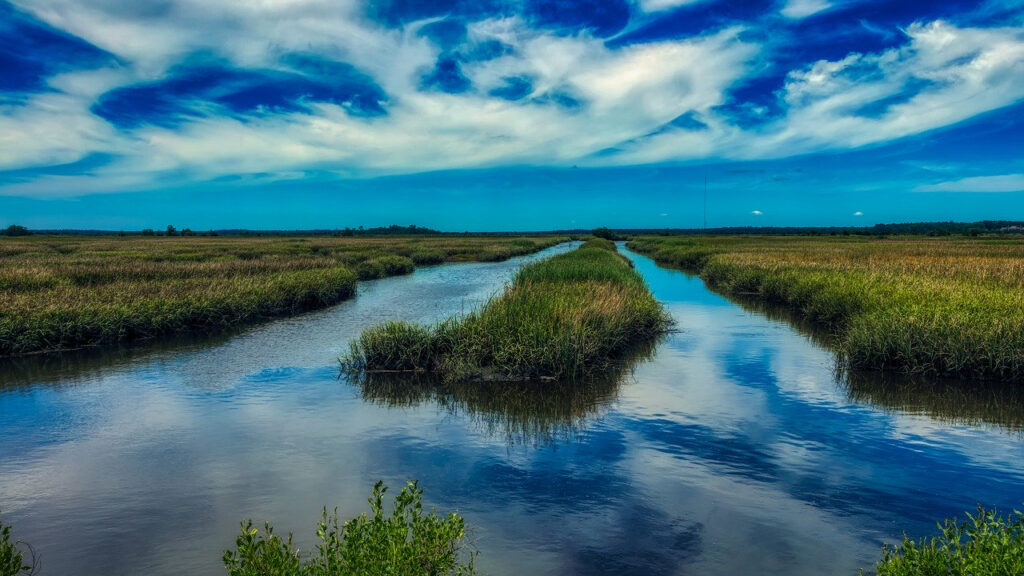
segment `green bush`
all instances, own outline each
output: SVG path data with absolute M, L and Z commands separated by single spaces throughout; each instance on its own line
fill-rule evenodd
M 3 525 L 0 521 L 0 576 L 15 576 L 21 574 L 30 574 L 34 573 L 32 566 L 24 557 L 24 553 L 18 548 L 18 542 L 11 540 L 11 527 Z
M 325 508 L 317 529 L 318 543 L 309 558 L 303 558 L 293 543 L 291 534 L 286 539 L 275 534 L 269 523 L 265 524 L 262 534 L 250 521 L 242 523 L 235 550 L 227 550 L 222 558 L 230 576 L 332 576 L 471 575 L 476 573 L 473 554 L 464 554 L 462 543 L 465 537 L 465 522 L 455 512 L 441 517 L 433 511 L 423 513 L 421 490 L 415 481 L 408 483 L 395 498 L 393 511 L 389 514 L 384 511 L 383 498 L 386 488 L 381 481 L 375 485 L 370 499 L 371 515 L 363 514 L 340 525 L 336 510 L 329 515 Z
M 946 520 L 940 527 L 940 536 L 915 541 L 904 537 L 902 544 L 883 548 L 881 561 L 876 566 L 878 576 L 1018 576 L 1024 573 L 1024 514 L 1017 512 L 1010 516 L 1000 516 L 995 512 L 979 508 L 977 515 L 967 514 L 967 521 Z

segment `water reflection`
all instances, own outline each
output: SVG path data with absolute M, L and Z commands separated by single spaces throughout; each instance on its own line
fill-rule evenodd
M 985 382 L 911 377 L 874 371 L 840 370 L 838 379 L 845 387 L 851 400 L 855 402 L 868 403 L 885 409 L 913 414 L 922 414 L 943 422 L 971 426 L 986 425 L 1020 434 L 1024 429 L 1024 388 L 999 382 Z
M 636 347 L 625 355 L 622 361 L 599 378 L 574 382 L 505 382 L 483 381 L 450 383 L 428 374 L 392 373 L 362 373 L 348 375 L 349 381 L 360 389 L 363 400 L 391 407 L 410 407 L 434 402 L 452 416 L 464 417 L 490 436 L 503 436 L 508 443 L 538 445 L 570 440 L 582 429 L 587 420 L 600 415 L 616 398 L 623 383 L 631 380 L 636 363 L 650 359 L 658 344 L 656 340 Z

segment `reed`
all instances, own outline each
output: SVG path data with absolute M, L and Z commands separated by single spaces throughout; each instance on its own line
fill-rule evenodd
M 523 267 L 501 294 L 488 301 L 480 310 L 427 327 L 392 321 L 368 329 L 350 344 L 350 351 L 342 360 L 342 368 L 351 373 L 406 371 L 434 372 L 447 381 L 490 380 L 573 380 L 592 377 L 615 367 L 633 346 L 652 339 L 666 330 L 671 320 L 626 259 L 617 253 L 613 243 L 595 239 L 568 253 Z
M 1006 238 L 927 238 L 875 239 L 784 237 L 714 237 L 682 238 L 638 238 L 628 245 L 664 264 L 698 273 L 712 288 L 727 294 L 751 296 L 787 307 L 835 333 L 835 345 L 845 367 L 894 370 L 910 374 L 1018 381 L 1024 380 L 1024 241 Z
M 483 237 L 463 236 L 351 238 L 315 237 L 108 237 L 34 236 L 0 239 L 0 357 L 105 345 L 166 337 L 173 334 L 213 333 L 245 324 L 331 305 L 354 295 L 357 280 L 411 273 L 415 265 L 414 255 L 432 262 L 492 259 L 499 253 L 511 256 L 539 250 L 563 240 L 557 237 Z

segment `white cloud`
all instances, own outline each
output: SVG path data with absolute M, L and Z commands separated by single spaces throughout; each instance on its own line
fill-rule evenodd
M 1000 175 L 969 177 L 956 180 L 940 182 L 935 184 L 917 186 L 914 190 L 920 192 L 1017 192 L 1024 191 L 1024 174 L 1006 174 Z
M 17 5 L 54 26 L 80 36 L 118 56 L 121 67 L 63 75 L 50 80 L 53 91 L 32 96 L 24 106 L 0 105 L 0 170 L 72 162 L 92 153 L 110 154 L 120 160 L 77 176 L 48 177 L 0 188 L 0 194 L 44 195 L 144 188 L 229 175 L 330 171 L 357 177 L 393 173 L 503 165 L 619 165 L 712 158 L 741 159 L 781 157 L 825 149 L 847 149 L 887 141 L 945 126 L 1024 99 L 1024 28 L 968 29 L 941 22 L 910 25 L 905 46 L 875 54 L 857 54 L 791 71 L 782 93 L 784 115 L 762 127 L 740 128 L 719 108 L 726 95 L 765 55 L 765 47 L 743 40 L 740 27 L 695 37 L 612 48 L 590 35 L 563 36 L 534 30 L 518 17 L 493 19 L 469 25 L 471 41 L 500 40 L 514 49 L 496 59 L 462 64 L 475 89 L 459 95 L 420 91 L 420 77 L 436 60 L 440 50 L 416 32 L 418 25 L 388 30 L 364 18 L 356 1 L 307 0 L 254 2 L 180 0 L 152 8 L 125 1 L 19 0 Z M 214 116 L 192 120 L 176 128 L 145 127 L 120 131 L 88 111 L 97 96 L 110 88 L 159 78 L 194 53 L 207 54 L 240 67 L 279 68 L 281 55 L 299 50 L 350 63 L 373 77 L 389 96 L 388 115 L 371 119 L 351 117 L 341 106 L 317 103 L 309 113 L 276 114 L 240 119 Z M 532 78 L 532 95 L 514 103 L 487 95 L 512 75 Z M 828 7 L 822 0 L 791 0 L 782 10 L 796 18 Z M 663 129 L 683 113 L 699 119 L 705 130 Z M 869 104 L 896 98 L 894 105 L 873 115 L 856 113 Z M 564 107 L 544 98 L 561 93 L 583 102 L 578 108 Z M 644 10 L 660 10 L 682 4 L 679 0 L 642 1 Z M 920 92 L 899 100 L 907 85 L 917 83 Z
M 704 0 L 639 0 L 639 4 L 642 10 L 649 13 L 654 12 L 658 12 L 676 8 L 685 5 L 699 2 Z
M 863 212 L 858 210 L 853 213 L 853 216 L 858 217 L 860 217 L 864 215 L 864 213 Z
M 802 19 L 827 9 L 831 7 L 830 3 L 824 0 L 788 0 L 781 11 L 782 14 L 788 18 L 795 19 Z
M 763 215 L 763 212 L 759 210 L 754 210 L 750 213 L 755 216 L 759 216 Z

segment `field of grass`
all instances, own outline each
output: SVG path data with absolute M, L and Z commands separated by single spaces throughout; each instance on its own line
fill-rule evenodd
M 337 303 L 354 295 L 357 279 L 369 279 L 411 272 L 414 266 L 459 261 L 495 261 L 530 253 L 565 239 L 552 237 L 421 236 L 395 237 L 135 237 L 32 236 L 0 239 L 0 357 L 126 342 L 175 334 L 212 332 L 267 318 L 284 316 Z
M 670 319 L 627 260 L 617 253 L 612 241 L 591 239 L 574 251 L 523 267 L 504 292 L 488 301 L 480 310 L 429 327 L 393 321 L 363 331 L 342 364 L 349 373 L 418 371 L 434 373 L 446 381 L 489 380 L 576 380 L 594 377 L 619 365 L 631 348 L 650 340 L 666 330 Z
M 660 263 L 698 273 L 713 288 L 727 294 L 749 296 L 784 305 L 834 333 L 834 343 L 844 364 L 852 368 L 891 369 L 908 373 L 1019 381 L 1024 380 L 1024 240 L 1013 238 L 900 238 L 756 237 L 641 237 L 629 242 L 630 248 L 650 256 Z

